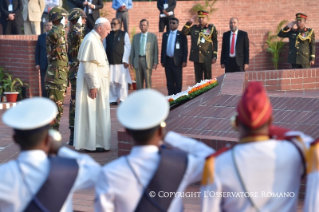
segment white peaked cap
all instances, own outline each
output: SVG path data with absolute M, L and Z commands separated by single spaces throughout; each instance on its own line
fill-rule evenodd
M 43 127 L 50 124 L 56 116 L 58 111 L 55 103 L 51 100 L 47 98 L 35 97 L 20 101 L 20 103 L 6 111 L 3 115 L 2 120 L 4 124 L 15 129 L 20 130 L 32 130 Z
M 126 100 L 119 105 L 117 112 L 117 117 L 119 121 L 125 128 L 133 130 L 145 130 L 153 128 L 160 125 L 160 123 L 166 119 L 169 113 L 169 103 L 161 93 L 155 90 L 151 89 L 142 89 L 144 90 L 139 90 L 130 94 Z
M 102 17 L 98 18 L 95 22 L 95 24 L 99 24 L 109 22 L 108 19 Z

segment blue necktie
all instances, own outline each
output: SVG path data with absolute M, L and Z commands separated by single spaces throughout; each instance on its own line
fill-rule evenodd
M 174 42 L 173 44 L 174 40 L 174 33 L 171 31 L 169 38 L 167 53 L 167 54 L 169 57 L 173 57 L 174 55 Z

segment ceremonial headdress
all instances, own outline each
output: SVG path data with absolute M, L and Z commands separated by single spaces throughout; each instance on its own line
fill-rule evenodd
M 160 125 L 167 117 L 169 113 L 169 103 L 162 94 L 155 90 L 151 89 L 143 89 L 130 94 L 126 100 L 119 105 L 117 112 L 117 116 L 119 121 L 125 128 L 133 130 L 146 130 L 151 129 Z
M 306 20 L 307 19 L 307 15 L 302 13 L 297 13 L 296 16 L 296 20 L 305 19 Z
M 49 125 L 56 116 L 57 112 L 58 112 L 56 104 L 51 100 L 46 98 L 35 97 L 33 98 L 27 99 L 20 101 L 18 105 L 6 111 L 3 115 L 2 120 L 4 124 L 14 129 L 16 133 L 24 134 L 26 135 L 39 132 L 48 129 L 50 125 Z
M 265 89 L 260 82 L 250 82 L 247 87 L 237 107 L 238 117 L 241 123 L 248 127 L 252 129 L 257 129 L 265 124 L 271 118 L 272 114 L 272 106 Z
M 205 17 L 210 14 L 209 13 L 209 12 L 203 10 L 199 10 L 197 13 L 197 16 L 200 17 Z

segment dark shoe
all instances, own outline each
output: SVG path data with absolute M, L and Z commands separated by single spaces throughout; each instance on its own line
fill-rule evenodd
M 116 102 L 111 102 L 110 105 L 118 105 L 118 103 Z
M 97 153 L 98 152 L 102 152 L 107 151 L 103 148 L 96 148 Z
M 70 136 L 69 140 L 68 145 L 73 146 L 74 142 L 74 129 L 70 129 Z

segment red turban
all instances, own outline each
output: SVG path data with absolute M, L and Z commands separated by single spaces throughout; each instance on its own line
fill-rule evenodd
M 252 129 L 256 129 L 264 125 L 271 118 L 272 114 L 272 106 L 266 92 L 264 88 L 260 82 L 250 82 L 247 87 L 237 107 L 238 117 L 241 123 L 248 127 Z

